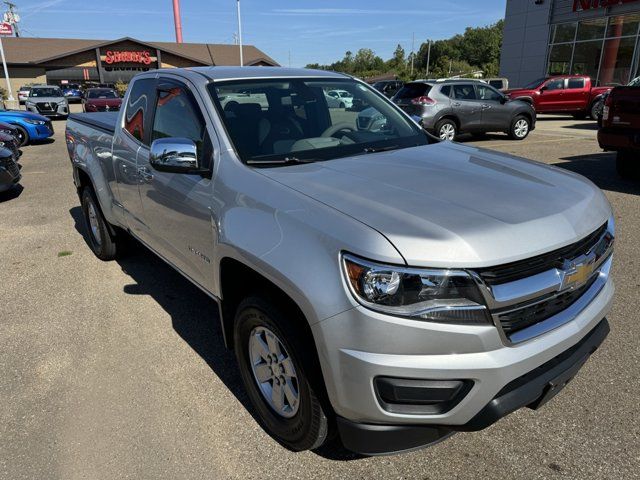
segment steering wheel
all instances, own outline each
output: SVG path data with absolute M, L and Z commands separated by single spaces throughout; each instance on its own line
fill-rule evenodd
M 355 132 L 357 131 L 350 123 L 342 122 L 344 123 L 339 123 L 328 128 L 321 134 L 321 137 L 331 137 L 337 133 L 341 131 L 346 130 L 350 132 Z

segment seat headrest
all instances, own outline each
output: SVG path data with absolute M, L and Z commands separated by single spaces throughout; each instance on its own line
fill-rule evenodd
M 243 104 L 238 104 L 234 109 L 237 116 L 244 117 L 252 117 L 259 118 L 262 112 L 262 108 L 260 104 L 256 103 L 245 103 Z

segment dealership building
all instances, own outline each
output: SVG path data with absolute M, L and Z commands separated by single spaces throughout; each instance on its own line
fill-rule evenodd
M 13 93 L 21 86 L 36 83 L 56 84 L 93 82 L 102 83 L 128 82 L 136 73 L 158 68 L 184 67 L 240 64 L 240 54 L 238 45 L 159 42 L 149 42 L 127 37 L 115 40 L 93 40 L 46 38 L 5 37 L 3 42 Z M 245 66 L 278 66 L 277 62 L 254 46 L 247 45 L 243 46 L 243 60 Z M 3 72 L 0 76 L 2 87 L 6 85 Z
M 640 0 L 507 0 L 504 34 L 500 65 L 501 75 L 508 78 L 511 86 L 518 87 L 548 75 L 563 74 L 589 75 L 599 85 L 625 84 L 640 74 Z

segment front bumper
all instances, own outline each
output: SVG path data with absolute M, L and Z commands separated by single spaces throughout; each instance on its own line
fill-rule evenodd
M 373 425 L 394 431 L 396 427 L 431 428 L 430 436 L 426 443 L 431 443 L 449 431 L 462 429 L 483 412 L 507 385 L 567 351 L 583 340 L 603 319 L 610 309 L 614 291 L 613 281 L 609 278 L 603 288 L 573 320 L 530 340 L 514 345 L 506 345 L 494 325 L 478 326 L 450 325 L 416 321 L 382 315 L 359 306 L 312 326 L 321 361 L 327 391 L 333 407 L 343 424 Z M 443 413 L 432 415 L 393 413 L 383 408 L 376 394 L 374 379 L 381 377 L 442 381 L 451 380 L 468 380 L 473 382 L 473 387 L 454 407 Z M 418 446 L 394 445 L 392 440 L 387 445 L 387 451 L 397 451 Z M 513 409 L 502 413 L 496 419 L 510 413 Z M 433 428 L 439 431 L 434 438 Z M 514 409 L 528 404 L 517 404 Z
M 361 453 L 371 455 L 393 453 L 408 451 L 441 441 L 458 431 L 475 431 L 484 429 L 515 410 L 525 407 L 536 409 L 548 401 L 570 382 L 589 358 L 599 347 L 610 331 L 608 321 L 604 319 L 579 342 L 568 350 L 508 384 L 478 413 L 466 424 L 459 426 L 404 426 L 386 426 L 355 423 L 339 417 L 337 421 L 339 432 L 344 445 L 349 449 Z
M 16 163 L 14 163 L 15 167 L 10 168 L 5 166 L 0 166 L 0 192 L 6 191 L 12 188 L 19 183 L 22 177 L 20 170 L 20 166 Z

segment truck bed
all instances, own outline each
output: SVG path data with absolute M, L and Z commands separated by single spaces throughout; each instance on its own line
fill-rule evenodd
M 81 113 L 71 114 L 68 118 L 74 121 L 114 134 L 119 112 L 116 111 L 112 112 Z

